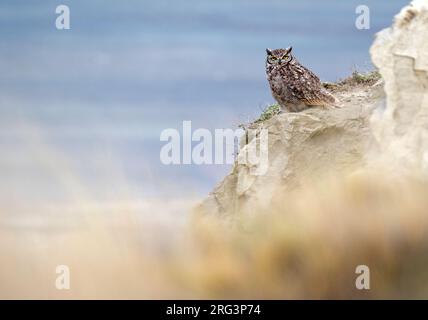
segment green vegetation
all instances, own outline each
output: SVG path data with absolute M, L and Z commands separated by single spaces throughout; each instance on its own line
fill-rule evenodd
M 265 108 L 259 118 L 253 123 L 257 123 L 265 121 L 280 113 L 281 112 L 281 108 L 278 104 L 274 104 Z
M 351 85 L 349 86 L 358 85 L 371 85 L 375 83 L 380 79 L 381 79 L 381 76 L 378 70 L 374 70 L 374 71 L 363 73 L 356 71 L 353 72 L 351 76 L 342 80 L 337 83 L 338 86 L 344 86 Z
M 342 79 L 335 83 L 327 82 L 323 82 L 323 86 L 327 89 L 331 91 L 345 91 L 353 87 L 360 86 L 370 86 L 374 84 L 382 78 L 378 70 L 367 72 L 360 72 L 355 69 L 349 77 Z

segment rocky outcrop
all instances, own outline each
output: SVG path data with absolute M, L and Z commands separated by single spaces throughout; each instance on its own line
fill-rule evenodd
M 248 165 L 236 162 L 231 172 L 202 203 L 201 207 L 204 212 L 223 214 L 232 214 L 236 212 L 250 212 L 269 205 L 273 195 L 279 189 L 291 190 L 329 175 L 340 175 L 371 164 L 392 164 L 406 170 L 428 170 L 428 81 L 427 77 L 428 65 L 428 0 L 417 0 L 403 10 L 396 18 L 392 27 L 379 33 L 371 49 L 372 60 L 379 70 L 383 80 L 372 82 L 358 81 L 358 77 L 341 83 L 335 86 L 336 95 L 342 103 L 342 109 L 324 109 L 314 108 L 298 113 L 286 113 L 277 115 L 266 121 L 250 126 L 250 129 L 268 129 L 268 169 L 265 175 L 253 175 L 254 168 Z M 257 146 L 257 137 L 243 147 L 240 153 Z
M 381 148 L 381 155 L 382 161 L 388 162 L 398 169 L 409 171 L 423 171 L 428 173 L 428 49 L 428 0 L 416 0 L 410 6 L 406 7 L 396 16 L 393 26 L 378 33 L 375 41 L 371 49 L 372 60 L 379 70 L 385 82 L 385 90 L 387 94 L 386 108 L 378 110 L 373 114 L 372 123 L 372 130 Z
M 253 124 L 248 128 L 257 132 L 263 129 L 268 129 L 268 168 L 266 173 L 262 175 L 251 174 L 255 171 L 250 165 L 236 162 L 231 172 L 215 189 L 203 203 L 202 207 L 205 212 L 228 214 L 240 211 L 248 212 L 269 205 L 272 196 L 279 187 L 291 190 L 310 182 L 314 179 L 321 179 L 325 176 L 351 170 L 362 165 L 366 161 L 365 155 L 369 149 L 373 148 L 374 141 L 369 126 L 369 117 L 372 111 L 382 99 L 383 95 L 381 82 L 371 86 L 359 85 L 353 87 L 345 86 L 342 91 L 336 93 L 343 105 L 341 109 L 329 109 L 315 108 L 296 113 L 283 113 L 275 116 L 268 120 L 258 124 Z M 245 153 L 247 148 L 254 148 L 255 138 L 241 149 L 241 153 Z

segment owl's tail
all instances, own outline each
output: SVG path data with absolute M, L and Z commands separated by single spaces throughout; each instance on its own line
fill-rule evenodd
M 341 105 L 339 100 L 331 93 L 326 90 L 323 90 L 323 93 L 325 97 L 326 106 L 331 106 L 335 108 L 342 108 L 342 105 Z
M 311 106 L 330 107 L 341 108 L 341 107 L 337 98 L 332 94 L 326 90 L 322 90 L 317 93 L 316 96 L 311 99 L 303 99 L 304 104 L 307 106 Z

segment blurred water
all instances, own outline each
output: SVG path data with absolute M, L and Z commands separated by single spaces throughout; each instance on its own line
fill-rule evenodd
M 155 196 L 173 198 L 178 196 L 203 195 L 228 171 L 228 166 L 162 166 L 159 160 L 159 133 L 166 128 L 181 128 L 182 120 L 192 120 L 193 127 L 216 128 L 234 127 L 258 116 L 261 107 L 272 101 L 264 73 L 265 49 L 293 45 L 296 57 L 326 80 L 335 80 L 349 74 L 354 66 L 364 69 L 370 68 L 368 50 L 375 33 L 391 23 L 392 18 L 408 0 L 364 0 L 371 10 L 371 29 L 362 31 L 355 29 L 355 8 L 362 0 L 287 1 L 281 0 L 233 0 L 139 1 L 135 0 L 115 1 L 98 0 L 50 1 L 1 0 L 0 9 L 0 173 L 0 201 L 10 206 L 24 202 L 31 206 L 36 200 L 42 203 L 61 201 L 70 197 L 71 191 L 77 200 L 82 193 L 98 199 L 115 199 L 127 194 L 141 198 Z M 71 10 L 71 31 L 55 30 L 55 7 L 60 4 L 68 4 Z

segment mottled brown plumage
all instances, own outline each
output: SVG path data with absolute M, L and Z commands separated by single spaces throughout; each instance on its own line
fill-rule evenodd
M 285 49 L 277 49 L 273 50 L 267 49 L 266 71 L 272 94 L 283 110 L 291 112 L 298 112 L 314 106 L 336 106 L 336 98 L 323 87 L 319 78 L 312 72 L 300 64 L 291 54 L 292 47 Z

